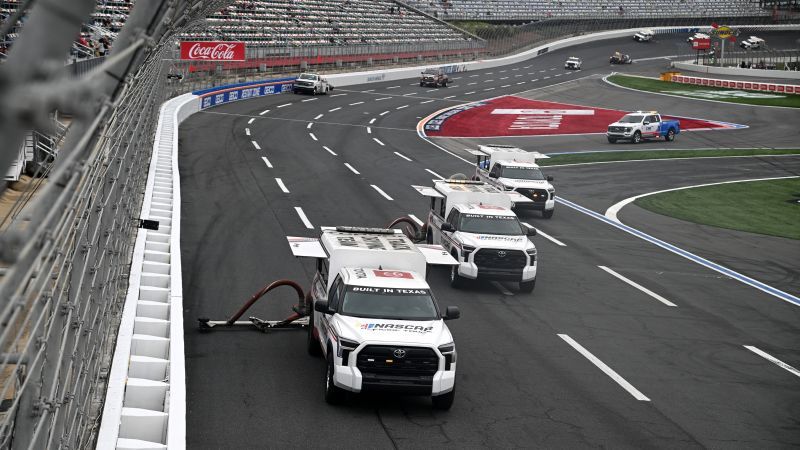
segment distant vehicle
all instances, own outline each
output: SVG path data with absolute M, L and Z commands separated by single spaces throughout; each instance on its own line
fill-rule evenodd
M 565 65 L 565 69 L 574 70 L 579 70 L 581 69 L 582 61 L 580 58 L 574 57 L 570 57 L 566 60 Z
M 643 29 L 645 30 L 641 30 L 635 34 L 634 34 L 633 38 L 635 41 L 642 42 L 648 42 L 652 40 L 654 36 L 654 32 L 652 30 L 648 29 Z
M 630 56 L 631 55 L 623 54 L 619 53 L 621 52 L 615 52 L 615 54 L 611 56 L 609 60 L 610 64 L 631 64 L 633 61 Z
M 317 74 L 311 73 L 301 73 L 293 84 L 292 91 L 296 94 L 300 92 L 309 92 L 313 95 L 322 94 L 326 94 L 335 88 L 327 81 L 328 80 Z
M 765 44 L 765 40 L 754 36 L 750 36 L 749 38 L 744 40 L 740 43 L 740 47 L 744 49 L 757 49 L 763 47 Z
M 607 138 L 610 143 L 615 143 L 619 140 L 629 140 L 634 143 L 638 143 L 645 139 L 664 137 L 666 141 L 674 141 L 675 137 L 680 131 L 680 124 L 678 120 L 663 120 L 660 114 L 654 111 L 648 112 L 636 111 L 638 112 L 627 114 L 616 122 L 609 125 L 607 132 Z
M 697 39 L 710 39 L 710 35 L 703 33 L 696 33 L 685 40 L 688 44 Z
M 448 82 L 449 82 L 449 78 L 447 74 L 445 74 L 443 70 L 434 68 L 426 69 L 421 73 L 420 80 L 420 87 L 426 86 L 437 87 L 446 87 Z
M 171 79 L 182 80 L 183 76 L 182 74 L 178 73 L 168 73 L 166 77 L 168 78 L 166 79 Z

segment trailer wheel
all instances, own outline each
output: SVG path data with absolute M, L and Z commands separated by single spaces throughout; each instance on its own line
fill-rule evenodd
M 344 397 L 345 392 L 341 389 L 335 386 L 333 377 L 334 371 L 333 354 L 331 349 L 329 349 L 327 359 L 325 378 L 325 394 L 324 396 L 326 403 L 334 405 L 341 403 Z
M 321 350 L 319 340 L 313 336 L 314 330 L 314 319 L 313 300 L 311 309 L 310 307 L 309 319 L 309 323 L 307 331 L 307 350 L 310 355 L 317 357 L 321 355 Z
M 454 401 L 455 393 L 455 384 L 453 389 L 448 393 L 431 397 L 432 401 L 433 407 L 438 410 L 450 410 Z

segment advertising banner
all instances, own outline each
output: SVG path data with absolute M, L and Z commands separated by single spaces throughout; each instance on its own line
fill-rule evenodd
M 245 61 L 245 42 L 214 41 L 182 41 L 180 44 L 180 60 L 211 61 Z

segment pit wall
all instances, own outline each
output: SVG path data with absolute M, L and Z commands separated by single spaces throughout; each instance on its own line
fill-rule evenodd
M 800 85 L 770 83 L 736 80 L 724 80 L 698 77 L 681 75 L 672 75 L 671 82 L 679 83 L 713 87 L 739 89 L 758 91 L 782 94 L 793 94 L 800 95 Z
M 165 102 L 161 108 L 146 189 L 140 218 L 159 221 L 159 230 L 139 229 L 134 249 L 128 289 L 109 377 L 101 425 L 96 448 L 126 450 L 164 449 L 181 450 L 186 448 L 186 388 L 180 235 L 180 183 L 178 165 L 178 133 L 180 124 L 191 115 L 203 109 L 231 102 L 291 91 L 287 78 L 216 87 L 179 96 Z M 497 67 L 529 60 L 551 51 L 598 40 L 631 36 L 639 29 L 627 29 L 596 33 L 564 39 L 508 57 L 441 66 L 446 72 L 453 73 Z M 413 67 L 331 75 L 326 78 L 336 87 L 413 78 L 429 65 Z M 652 27 L 657 34 L 684 33 L 707 31 L 709 27 Z M 798 30 L 800 25 L 750 26 L 749 29 Z
M 757 69 L 730 67 L 718 67 L 695 64 L 686 60 L 685 62 L 675 62 L 672 64 L 674 68 L 686 71 L 724 75 L 728 75 L 780 79 L 785 79 L 800 80 L 800 71 L 775 70 Z

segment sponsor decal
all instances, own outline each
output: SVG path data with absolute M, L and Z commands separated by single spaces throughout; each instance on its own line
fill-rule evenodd
M 375 270 L 374 270 L 372 271 L 376 277 L 393 278 L 413 279 L 413 275 L 411 273 L 402 271 Z
M 403 332 L 424 333 L 428 333 L 432 332 L 433 328 L 432 326 L 425 326 L 401 323 L 385 323 L 363 322 L 356 322 L 355 327 L 361 330 L 376 331 L 392 331 Z
M 428 130 L 438 131 L 447 119 L 455 115 L 468 110 L 485 105 L 485 102 L 470 103 L 472 104 L 461 105 L 439 114 L 425 124 L 425 129 Z
M 537 55 L 541 55 L 548 52 L 549 51 L 549 47 L 546 47 L 539 50 L 538 49 Z
M 181 60 L 225 61 L 245 61 L 245 42 L 213 41 L 201 42 L 195 41 L 181 41 L 180 46 Z
M 784 95 L 779 95 L 755 92 L 750 92 L 738 90 L 723 91 L 711 90 L 678 90 L 676 91 L 662 91 L 662 92 L 685 96 L 709 99 L 723 99 L 746 98 L 753 99 L 776 98 L 784 98 Z
M 483 218 L 487 219 L 506 220 L 516 220 L 516 216 L 500 215 L 475 214 L 473 213 L 465 213 L 464 216 L 470 218 Z
M 385 79 L 385 74 L 381 74 L 368 76 L 366 80 L 368 82 L 381 81 Z
M 424 289 L 394 288 L 373 287 L 365 286 L 351 286 L 348 290 L 352 292 L 367 293 L 379 295 L 388 295 L 397 296 L 408 295 L 410 296 L 429 295 L 428 290 Z
M 507 236 L 489 235 L 479 235 L 477 240 L 490 241 L 499 241 L 514 242 L 518 242 L 522 240 L 522 237 Z

